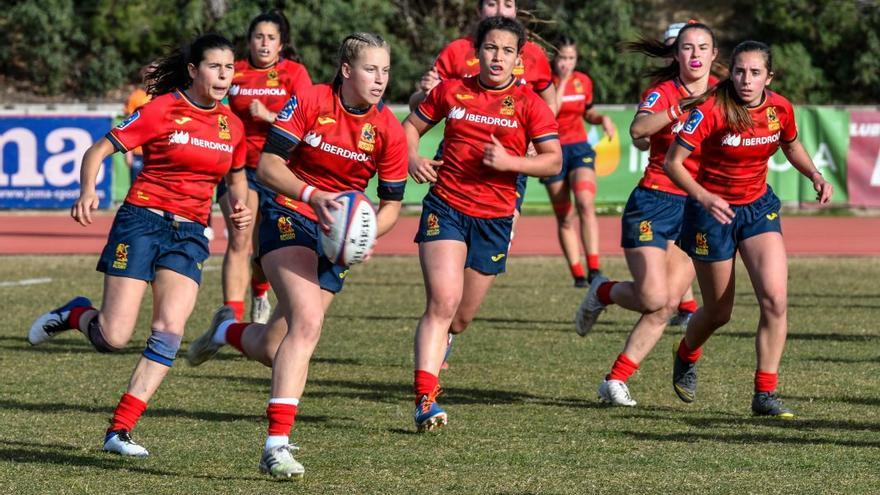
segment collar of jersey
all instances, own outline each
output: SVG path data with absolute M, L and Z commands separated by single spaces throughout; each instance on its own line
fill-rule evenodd
M 194 101 L 189 98 L 183 90 L 177 88 L 177 92 L 183 100 L 187 102 L 191 106 L 199 111 L 208 112 L 214 111 L 217 107 L 217 102 L 215 102 L 213 106 L 209 107 L 205 107 L 198 104 Z
M 480 76 L 476 76 L 477 83 L 480 88 L 481 89 L 489 92 L 498 93 L 506 91 L 512 87 L 516 85 L 517 78 L 515 76 L 511 76 L 511 80 L 503 87 L 489 87 L 483 84 L 479 77 Z
M 250 69 L 256 71 L 264 72 L 276 68 L 283 59 L 281 56 L 274 64 L 267 67 L 263 68 L 258 67 L 252 63 L 252 62 L 249 54 L 247 58 L 247 63 Z
M 762 93 L 761 100 L 758 105 L 751 107 L 745 107 L 750 111 L 757 111 L 763 108 L 767 103 L 769 99 L 769 95 L 767 90 L 765 89 Z
M 355 117 L 364 117 L 370 113 L 374 106 L 380 111 L 384 105 L 384 101 L 380 99 L 380 101 L 375 105 L 371 105 L 362 111 L 346 105 L 343 101 L 340 94 L 338 92 L 334 92 L 337 100 L 340 106 L 344 112 Z

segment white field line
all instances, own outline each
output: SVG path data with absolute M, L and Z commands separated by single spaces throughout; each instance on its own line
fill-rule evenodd
M 44 284 L 52 282 L 53 278 L 34 278 L 30 279 L 25 279 L 14 281 L 0 281 L 0 288 L 12 287 L 34 285 Z

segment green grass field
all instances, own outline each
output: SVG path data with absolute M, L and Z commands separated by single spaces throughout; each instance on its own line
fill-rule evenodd
M 449 426 L 438 434 L 414 435 L 411 415 L 412 333 L 423 306 L 423 288 L 416 258 L 379 258 L 354 270 L 327 318 L 293 434 L 307 472 L 303 482 L 274 482 L 256 470 L 264 435 L 269 371 L 228 351 L 197 369 L 178 362 L 135 430 L 135 437 L 151 451 L 150 459 L 125 459 L 100 452 L 102 434 L 148 332 L 149 302 L 132 344 L 117 356 L 95 354 L 82 336 L 72 331 L 40 347 L 30 348 L 23 337 L 34 316 L 80 293 L 100 300 L 101 276 L 92 270 L 96 257 L 0 257 L 0 282 L 52 276 L 52 284 L 0 288 L 4 309 L 0 316 L 0 493 L 166 494 L 231 493 L 620 493 L 877 493 L 880 488 L 880 337 L 878 326 L 880 259 L 795 259 L 790 262 L 790 335 L 780 380 L 784 397 L 802 419 L 786 423 L 749 416 L 757 308 L 744 270 L 739 271 L 738 301 L 732 322 L 710 341 L 700 365 L 699 402 L 689 406 L 678 401 L 670 386 L 671 350 L 681 330 L 672 328 L 630 382 L 636 409 L 608 409 L 596 401 L 595 388 L 619 351 L 635 317 L 617 307 L 605 313 L 589 338 L 578 338 L 569 322 L 582 292 L 571 288 L 563 263 L 556 258 L 515 258 L 494 287 L 471 329 L 456 341 L 451 368 L 440 377 L 447 393 L 440 399 L 450 416 Z M 185 342 L 202 332 L 219 300 L 219 258 L 213 258 Z M 623 260 L 610 258 L 605 268 L 612 276 L 625 277 Z

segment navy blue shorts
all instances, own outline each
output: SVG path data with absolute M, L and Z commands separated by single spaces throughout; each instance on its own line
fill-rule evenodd
M 246 175 L 248 187 L 251 190 L 257 192 L 260 205 L 265 198 L 275 198 L 276 193 L 261 183 L 257 178 L 255 168 L 245 167 L 244 172 Z M 216 192 L 216 196 L 218 200 L 226 194 L 227 190 L 225 179 L 222 179 L 218 184 Z
M 456 210 L 434 194 L 429 192 L 423 200 L 423 208 L 419 227 L 414 242 L 419 243 L 441 240 L 454 240 L 464 242 L 467 247 L 467 256 L 465 266 L 487 275 L 496 275 L 505 271 L 512 226 L 513 216 L 489 219 L 469 216 Z
M 278 205 L 275 201 L 265 201 L 262 205 L 260 211 L 259 240 L 259 255 L 261 259 L 269 252 L 288 246 L 304 246 L 315 252 L 318 256 L 318 280 L 320 288 L 333 293 L 337 293 L 342 290 L 344 279 L 348 272 L 347 268 L 336 265 L 324 256 L 320 240 L 320 228 L 318 223 L 298 213 Z
M 746 239 L 768 232 L 781 232 L 781 220 L 779 215 L 781 203 L 768 185 L 766 193 L 753 202 L 745 205 L 730 205 L 735 214 L 732 224 L 721 224 L 695 200 L 689 198 L 686 202 L 681 236 L 679 242 L 682 249 L 694 260 L 706 262 L 724 261 L 733 258 L 740 242 Z
M 667 249 L 667 243 L 677 241 L 681 232 L 686 196 L 683 196 L 637 186 L 632 192 L 626 204 L 621 221 L 621 247 L 628 249 L 652 246 Z
M 562 181 L 568 178 L 569 174 L 578 168 L 586 168 L 595 169 L 595 159 L 596 153 L 588 142 L 561 145 L 563 157 L 561 172 L 558 174 L 550 177 L 540 178 L 541 184 L 548 184 Z
M 190 278 L 200 285 L 202 274 L 203 263 L 209 256 L 209 243 L 204 234 L 205 226 L 197 222 L 178 222 L 173 219 L 173 215 L 167 213 L 163 216 L 144 208 L 124 203 L 117 212 L 106 244 L 95 269 L 108 275 L 124 277 L 147 281 L 154 281 L 157 268 L 166 268 Z
M 524 174 L 519 174 L 517 178 L 516 187 L 516 201 L 515 205 L 516 211 L 521 212 L 526 192 L 528 176 Z

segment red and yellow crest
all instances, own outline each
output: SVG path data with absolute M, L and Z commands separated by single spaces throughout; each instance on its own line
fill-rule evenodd
M 278 218 L 277 225 L 280 236 L 280 240 L 285 241 L 295 239 L 296 237 L 295 231 L 294 231 L 291 218 L 286 216 Z
M 702 256 L 707 256 L 709 252 L 708 235 L 705 233 L 696 233 L 695 242 L 695 254 Z
M 231 139 L 231 135 L 228 123 L 228 118 L 224 115 L 218 115 L 218 136 L 220 139 L 229 140 Z
M 375 146 L 376 128 L 370 123 L 365 123 L 361 130 L 358 145 L 358 149 L 369 153 L 373 151 Z
M 642 220 L 639 225 L 639 241 L 646 242 L 652 241 L 653 237 L 652 222 L 649 220 Z
M 276 87 L 279 85 L 279 81 L 278 72 L 274 69 L 267 72 L 267 78 L 266 85 L 269 87 Z
M 580 94 L 584 93 L 584 88 L 582 82 L 578 79 L 574 79 L 573 81 L 573 85 L 575 92 Z
M 127 268 L 129 244 L 120 243 L 116 245 L 115 254 L 115 258 L 112 266 L 114 269 L 118 269 L 123 270 Z
M 425 236 L 435 236 L 439 234 L 440 230 L 440 225 L 438 217 L 434 213 L 430 213 L 426 220 L 426 229 Z
M 515 114 L 515 103 L 514 98 L 510 95 L 506 95 L 502 101 L 502 106 L 500 112 L 502 115 L 511 116 Z
M 774 106 L 767 107 L 766 113 L 768 124 L 768 129 L 771 131 L 778 131 L 781 126 Z

